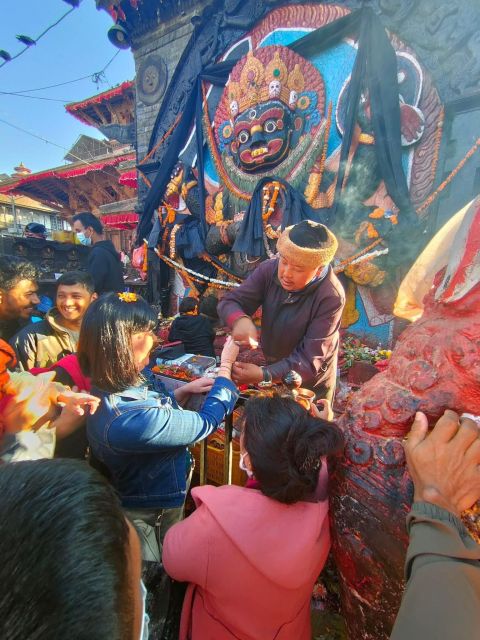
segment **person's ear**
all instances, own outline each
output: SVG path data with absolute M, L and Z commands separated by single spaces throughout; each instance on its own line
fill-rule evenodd
M 251 462 L 249 454 L 245 449 L 242 453 L 244 454 L 244 459 L 243 457 L 244 463 L 245 465 L 248 470 L 253 473 L 252 463 Z
M 93 292 L 91 296 L 91 302 L 92 302 L 97 299 L 98 299 L 98 294 L 95 292 Z

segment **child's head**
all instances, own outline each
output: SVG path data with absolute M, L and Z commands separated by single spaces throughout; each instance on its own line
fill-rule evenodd
M 198 313 L 198 300 L 193 297 L 184 297 L 180 303 L 179 308 L 179 312 L 182 314 L 194 314 Z
M 124 390 L 138 383 L 140 371 L 148 364 L 149 355 L 154 343 L 153 331 L 157 321 L 155 313 L 145 300 L 134 294 L 120 294 L 110 293 L 101 297 L 90 305 L 83 319 L 78 348 L 78 358 L 83 372 L 91 378 L 92 384 L 103 390 L 113 392 Z
M 217 313 L 218 300 L 216 296 L 212 295 L 208 295 L 203 297 L 199 305 L 199 312 L 213 320 L 218 320 L 218 311 Z

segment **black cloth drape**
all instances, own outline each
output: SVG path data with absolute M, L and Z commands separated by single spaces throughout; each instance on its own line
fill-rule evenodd
M 402 166 L 399 104 L 396 55 L 384 27 L 374 12 L 369 8 L 362 8 L 310 33 L 288 46 L 303 57 L 309 57 L 336 44 L 348 35 L 357 38 L 358 50 L 350 81 L 338 176 L 333 209 L 337 206 L 345 174 L 346 162 L 352 141 L 361 90 L 368 90 L 371 108 L 371 117 L 380 172 L 390 196 L 403 214 L 411 214 L 412 210 L 407 183 Z M 169 179 L 170 173 L 187 139 L 192 123 L 196 124 L 197 163 L 200 198 L 200 236 L 203 241 L 206 230 L 205 211 L 204 155 L 202 117 L 202 80 L 220 86 L 225 86 L 230 72 L 239 59 L 231 59 L 208 67 L 199 75 L 186 103 L 180 122 L 173 133 L 168 149 L 145 201 L 143 214 L 139 227 L 139 237 L 143 237 L 148 231 L 153 212 L 159 203 Z M 248 236 L 246 243 L 250 246 L 252 240 L 258 252 L 257 225 L 249 224 L 247 215 L 245 223 L 241 228 Z M 235 251 L 246 245 L 240 236 L 235 243 Z
M 277 177 L 272 176 L 261 179 L 257 184 L 246 212 L 241 224 L 232 251 L 244 252 L 251 256 L 265 256 L 266 252 L 263 239 L 262 208 L 263 201 L 262 190 L 264 185 L 273 180 L 277 181 L 284 186 L 285 208 L 281 226 L 282 230 L 305 219 L 309 219 L 321 222 L 319 212 L 308 205 L 303 196 L 287 182 Z

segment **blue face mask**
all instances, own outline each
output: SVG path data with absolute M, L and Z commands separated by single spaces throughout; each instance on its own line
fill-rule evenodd
M 140 633 L 139 640 L 148 640 L 149 636 L 149 617 L 146 611 L 146 601 L 147 591 L 142 580 L 140 582 L 140 588 L 143 608 L 142 623 Z
M 85 232 L 76 232 L 76 234 L 77 238 L 82 245 L 86 245 L 87 246 L 91 245 L 91 238 L 87 237 L 84 233 Z

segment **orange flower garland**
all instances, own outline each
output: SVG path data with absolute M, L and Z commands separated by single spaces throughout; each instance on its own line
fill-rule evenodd
M 223 273 L 229 277 L 240 283 L 244 280 L 235 275 L 231 273 L 230 273 L 224 269 L 218 264 L 212 260 L 208 254 L 204 253 L 199 257 L 203 260 L 211 264 L 222 273 Z
M 478 138 L 475 143 L 470 149 L 464 157 L 452 171 L 447 177 L 427 199 L 423 202 L 421 206 L 416 209 L 417 213 L 419 214 L 426 210 L 434 201 L 441 191 L 443 191 L 445 188 L 458 173 L 463 167 L 466 163 L 474 154 L 480 146 L 480 138 Z

